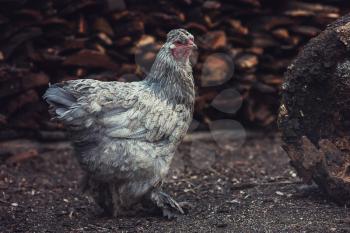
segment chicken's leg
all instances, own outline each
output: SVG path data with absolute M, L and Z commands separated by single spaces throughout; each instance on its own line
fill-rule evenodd
M 96 203 L 103 209 L 103 213 L 100 215 L 105 215 L 109 216 L 113 214 L 113 205 L 111 191 L 108 184 L 95 181 L 90 179 L 90 181 L 87 188 L 90 194 L 93 198 Z
M 179 203 L 176 202 L 172 197 L 165 193 L 159 190 L 153 190 L 150 195 L 150 199 L 153 203 L 158 208 L 162 211 L 163 216 L 167 217 L 170 219 L 176 217 L 180 214 L 184 214 L 184 211 Z

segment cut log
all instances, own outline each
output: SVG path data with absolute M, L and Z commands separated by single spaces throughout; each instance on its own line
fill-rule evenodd
M 90 50 L 81 50 L 80 52 L 69 57 L 65 60 L 63 64 L 66 65 L 76 66 L 91 67 L 103 68 L 113 70 L 117 70 L 118 66 L 118 65 L 112 62 L 108 56 L 102 53 L 96 51 Z

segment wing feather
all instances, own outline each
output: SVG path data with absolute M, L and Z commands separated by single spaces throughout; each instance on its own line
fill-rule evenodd
M 98 130 L 106 136 L 111 138 L 132 139 L 141 139 L 152 142 L 158 141 L 165 138 L 169 138 L 174 132 L 174 129 L 180 124 L 182 119 L 180 114 L 179 107 L 170 105 L 165 101 L 158 98 L 141 82 L 126 83 L 116 82 L 104 82 L 93 80 L 86 79 L 80 80 L 69 81 L 59 85 L 63 92 L 58 95 L 54 95 L 51 99 L 59 98 L 62 94 L 70 97 L 60 102 L 68 103 L 65 107 L 57 107 L 56 110 L 57 117 L 68 125 L 72 125 L 77 129 L 81 129 Z

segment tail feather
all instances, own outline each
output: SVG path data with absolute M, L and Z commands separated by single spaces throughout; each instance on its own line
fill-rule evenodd
M 47 90 L 43 96 L 43 97 L 48 103 L 53 105 L 70 107 L 71 106 L 76 102 L 76 98 L 75 100 L 74 96 L 64 89 L 56 85 L 51 85 Z
M 70 93 L 66 90 L 56 85 L 51 85 L 47 90 L 43 96 L 43 98 L 49 105 L 50 103 L 50 113 L 56 117 L 60 118 L 61 117 L 65 116 L 65 115 L 71 108 L 76 102 L 76 98 Z

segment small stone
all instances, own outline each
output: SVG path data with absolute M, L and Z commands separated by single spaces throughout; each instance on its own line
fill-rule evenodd
M 238 199 L 234 199 L 226 202 L 229 202 L 227 203 L 234 204 L 240 204 L 241 203 Z
M 220 228 L 224 228 L 228 226 L 229 225 L 225 222 L 219 222 L 215 224 L 216 226 L 216 227 Z
M 284 196 L 284 193 L 280 191 L 276 191 L 276 194 L 280 196 Z

